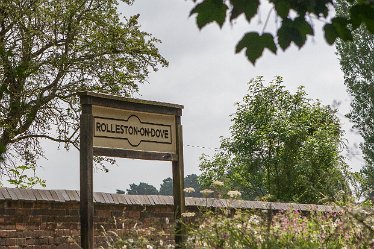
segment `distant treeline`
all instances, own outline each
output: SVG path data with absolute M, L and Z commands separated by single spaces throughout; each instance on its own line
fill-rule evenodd
M 171 177 L 167 177 L 169 178 L 164 179 L 160 186 L 159 190 L 154 186 L 147 183 L 141 182 L 138 184 L 130 184 L 130 188 L 125 191 L 118 189 L 116 191 L 117 194 L 140 195 L 166 195 L 170 196 L 173 195 L 173 181 Z M 185 193 L 185 197 L 202 197 L 202 194 L 200 193 L 201 187 L 198 181 L 198 176 L 195 174 L 189 174 L 184 179 L 184 188 L 192 188 L 196 191 L 189 193 Z

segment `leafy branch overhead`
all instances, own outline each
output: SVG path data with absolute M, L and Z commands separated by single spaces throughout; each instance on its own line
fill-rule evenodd
M 168 64 L 158 51 L 157 45 L 160 41 L 142 30 L 138 22 L 139 15 L 122 18 L 117 10 L 117 0 L 40 0 L 36 1 L 20 0 L 12 1 L 0 1 L 0 169 L 0 176 L 7 175 L 11 179 L 19 179 L 10 183 L 19 185 L 25 177 L 13 177 L 16 171 L 10 171 L 19 163 L 26 165 L 36 165 L 36 160 L 45 154 L 39 142 L 44 138 L 62 144 L 67 148 L 73 146 L 79 148 L 79 124 L 80 106 L 77 91 L 92 91 L 125 96 L 130 96 L 138 90 L 138 85 L 147 81 L 149 74 Z M 131 5 L 131 0 L 122 1 Z M 100 163 L 102 158 L 97 158 L 96 162 Z
M 268 17 L 274 10 L 276 19 L 280 21 L 280 25 L 273 34 L 264 31 L 269 18 L 265 22 L 264 30 L 260 32 L 251 31 L 245 34 L 236 46 L 236 54 L 245 49 L 245 53 L 248 59 L 254 64 L 258 58 L 262 56 L 264 49 L 267 49 L 276 54 L 278 47 L 285 51 L 293 42 L 299 48 L 304 47 L 308 35 L 314 36 L 314 27 L 311 20 L 317 19 L 325 22 L 323 29 L 324 34 L 327 44 L 333 45 L 338 37 L 344 41 L 352 41 L 352 31 L 356 30 L 360 25 L 364 25 L 370 33 L 374 34 L 374 1 L 370 0 L 360 0 L 356 2 L 353 0 L 346 0 L 350 3 L 349 16 L 338 16 L 328 19 L 330 13 L 333 12 L 334 4 L 332 0 L 303 0 L 299 1 L 289 0 L 268 0 L 272 7 L 269 11 Z M 260 10 L 260 0 L 204 0 L 200 1 L 194 0 L 195 4 L 194 8 L 191 10 L 190 15 L 196 14 L 196 20 L 197 26 L 201 29 L 209 23 L 216 22 L 221 28 L 227 20 L 233 21 L 243 15 L 249 24 Z

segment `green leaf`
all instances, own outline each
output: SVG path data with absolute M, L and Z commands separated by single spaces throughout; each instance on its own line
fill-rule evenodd
M 368 30 L 371 34 L 374 34 L 374 19 L 369 19 L 371 20 L 366 20 L 365 23 Z
M 191 10 L 190 15 L 197 14 L 196 20 L 197 26 L 201 29 L 206 25 L 212 22 L 216 22 L 220 27 L 222 27 L 225 21 L 226 16 L 226 12 L 228 8 L 226 4 L 224 4 L 223 0 L 206 0 L 201 3 L 198 4 Z
M 269 33 L 264 33 L 262 36 L 262 41 L 264 45 L 264 47 L 265 47 L 269 50 L 275 54 L 276 54 L 277 49 L 276 44 L 275 44 L 273 35 Z
M 0 142 L 0 162 L 3 161 L 4 161 L 4 155 L 6 151 L 6 147 L 2 144 Z
M 278 39 L 278 43 L 282 50 L 286 50 L 290 45 L 291 43 L 291 39 L 290 35 L 291 29 L 286 21 L 285 20 L 282 22 L 282 26 L 278 29 L 277 33 Z
M 333 25 L 338 37 L 342 39 L 344 41 L 351 40 L 353 39 L 351 31 L 347 28 L 348 22 L 348 21 L 346 18 L 342 17 L 336 17 L 331 20 L 332 25 Z
M 362 22 L 361 13 L 366 10 L 364 9 L 363 9 L 361 5 L 355 5 L 351 7 L 349 11 L 350 11 L 350 20 L 353 27 L 353 29 L 355 29 L 359 27 Z
M 298 16 L 300 17 L 295 18 L 294 22 L 294 26 L 298 29 L 299 33 L 303 35 L 303 36 L 310 35 L 314 35 L 314 32 L 312 26 L 306 21 L 304 17 Z
M 251 33 L 246 33 L 241 40 L 237 43 L 235 52 L 238 53 L 248 46 L 248 42 L 249 43 L 257 37 L 259 37 L 259 34 L 256 32 L 249 32 Z
M 374 34 L 374 3 L 361 3 L 355 5 L 350 8 L 350 20 L 354 29 L 355 29 L 360 26 L 361 23 L 365 23 L 365 24 L 367 28 L 370 33 Z
M 285 1 L 281 0 L 279 1 L 275 1 L 274 4 L 275 9 L 278 15 L 283 18 L 287 18 L 289 13 L 290 7 L 290 5 L 288 1 Z
M 293 20 L 288 18 L 283 20 L 282 22 L 282 26 L 279 28 L 277 33 L 278 37 L 278 43 L 283 50 L 287 49 L 290 45 L 292 41 L 297 47 L 301 48 L 305 43 L 307 38 L 307 34 L 312 35 L 314 34 L 313 29 L 309 23 L 303 18 L 305 17 L 298 17 Z
M 333 45 L 337 37 L 337 34 L 333 25 L 328 23 L 324 25 L 325 38 L 328 44 Z
M 244 13 L 248 22 L 255 16 L 258 10 L 259 4 L 260 4 L 258 0 L 230 0 L 231 5 L 233 6 L 230 18 L 230 20 L 232 20 L 236 18 L 243 13 Z
M 272 35 L 268 33 L 263 33 L 265 34 L 260 35 L 256 32 L 250 32 L 245 34 L 243 38 L 239 41 L 236 47 L 236 53 L 239 53 L 241 51 L 245 48 L 246 48 L 246 52 L 245 53 L 248 59 L 254 64 L 259 57 L 261 57 L 264 50 L 266 48 L 268 49 L 275 54 L 277 49 Z
M 299 29 L 294 28 L 293 27 L 290 31 L 289 35 L 291 39 L 294 43 L 294 44 L 300 48 L 305 44 L 306 40 L 306 36 L 301 34 L 298 30 Z
M 236 53 L 240 52 L 242 49 L 246 48 L 246 55 L 248 59 L 253 63 L 251 64 L 255 64 L 255 61 L 261 56 L 264 49 L 264 47 L 261 41 L 261 39 L 258 33 L 256 32 L 249 32 L 251 33 L 246 33 L 243 38 L 239 41 L 236 47 Z

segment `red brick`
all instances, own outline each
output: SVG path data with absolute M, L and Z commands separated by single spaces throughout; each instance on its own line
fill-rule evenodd
M 16 226 L 15 224 L 9 225 L 4 224 L 0 224 L 0 230 L 15 230 Z
M 15 225 L 16 229 L 17 230 L 26 230 L 27 228 L 25 223 L 16 223 L 16 227 Z
M 68 229 L 56 229 L 55 231 L 55 235 L 60 236 L 69 236 L 70 234 L 70 230 Z
M 19 235 L 17 235 L 17 231 L 15 230 L 0 230 L 0 238 L 15 238 Z
M 6 239 L 2 239 L 0 243 L 1 243 L 0 245 L 7 246 L 15 246 L 19 245 L 17 243 L 17 238 L 4 238 Z

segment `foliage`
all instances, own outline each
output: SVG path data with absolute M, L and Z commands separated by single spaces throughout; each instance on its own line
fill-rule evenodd
M 224 181 L 228 188 L 241 190 L 244 199 L 260 198 L 266 200 L 277 200 L 287 202 L 312 203 L 324 203 L 334 197 L 343 202 L 350 193 L 346 177 L 347 168 L 339 154 L 342 143 L 342 133 L 338 119 L 331 108 L 307 99 L 305 92 L 301 86 L 294 95 L 286 90 L 282 84 L 282 79 L 278 77 L 265 87 L 262 77 L 249 81 L 249 89 L 242 102 L 237 104 L 237 109 L 232 118 L 231 136 L 221 140 L 221 151 L 210 157 L 203 155 L 201 159 L 200 168 L 202 172 L 200 178 L 205 185 L 209 185 L 215 180 Z
M 173 194 L 173 181 L 171 177 L 167 177 L 169 178 L 165 178 L 160 186 L 160 190 L 159 191 L 152 185 L 145 183 L 141 183 L 138 185 L 134 184 L 130 184 L 130 189 L 126 189 L 128 194 L 141 195 L 163 195 L 172 196 Z M 198 176 L 195 174 L 189 174 L 191 175 L 187 175 L 184 179 L 184 182 L 185 188 L 192 188 L 196 191 L 189 193 L 185 193 L 186 198 L 187 197 L 199 197 L 203 196 L 199 193 L 201 188 L 198 181 Z M 125 194 L 126 192 L 122 190 L 118 189 L 116 191 L 117 194 Z
M 372 248 L 374 244 L 374 210 L 372 204 L 368 207 L 356 205 L 352 206 L 334 207 L 331 212 L 322 212 L 317 210 L 317 206 L 309 205 L 310 211 L 301 212 L 297 210 L 289 210 L 276 212 L 265 210 L 246 210 L 231 208 L 212 209 L 207 207 L 201 208 L 198 214 L 192 212 L 182 213 L 182 221 L 185 225 L 187 233 L 184 248 L 209 249 L 218 248 L 222 249 L 241 248 L 267 249 L 280 248 L 298 249 L 302 248 L 309 249 L 320 248 L 329 249 L 334 248 L 338 249 L 351 248 Z M 165 233 L 157 234 L 154 228 L 144 228 L 135 224 L 134 228 L 127 230 L 103 231 L 107 248 L 174 248 L 174 246 L 165 243 L 163 239 L 154 239 L 155 234 L 164 237 Z M 221 189 L 216 196 L 228 195 L 230 191 L 225 194 Z M 215 187 L 225 187 L 219 182 L 215 182 Z M 232 197 L 229 201 L 235 202 Z M 116 220 L 114 226 L 118 226 Z
M 374 198 L 374 80 L 374 34 L 364 27 L 360 27 L 353 32 L 353 40 L 349 42 L 338 40 L 336 44 L 337 52 L 340 62 L 342 71 L 344 72 L 344 79 L 349 93 L 353 98 L 351 103 L 352 111 L 348 116 L 364 140 L 361 146 L 366 164 L 362 170 L 364 176 L 363 189 L 367 193 L 367 197 Z M 336 10 L 339 15 L 348 15 L 350 5 L 342 0 L 336 1 Z
M 361 215 L 365 218 L 364 223 L 355 218 L 349 213 L 325 213 L 316 211 L 309 214 L 304 214 L 297 211 L 290 211 L 280 212 L 270 217 L 268 213 L 262 213 L 238 210 L 226 210 L 222 212 L 207 211 L 188 225 L 188 238 L 186 244 L 186 248 L 219 248 L 223 249 L 228 248 L 284 248 L 295 249 L 303 248 L 307 249 L 322 248 L 328 249 L 335 248 L 371 248 L 374 244 L 373 238 L 374 234 L 374 216 L 373 209 L 369 210 L 371 213 L 367 215 L 367 210 L 361 210 Z
M 116 191 L 117 194 L 126 194 L 126 191 L 118 189 Z
M 105 238 L 101 243 L 106 245 L 98 248 L 115 249 L 137 249 L 141 248 L 154 249 L 159 249 L 161 248 L 170 249 L 174 248 L 174 245 L 166 243 L 164 239 L 166 234 L 163 230 L 159 231 L 152 227 L 145 227 L 140 224 L 135 223 L 131 229 L 123 229 L 128 221 L 123 221 L 122 224 L 118 224 L 118 220 L 114 219 L 115 231 L 111 230 L 107 231 L 103 226 L 101 235 Z M 166 226 L 170 227 L 168 220 Z M 161 238 L 156 241 L 155 237 Z
M 34 165 L 22 165 L 16 167 L 9 170 L 9 178 L 8 182 L 12 185 L 17 188 L 31 188 L 37 185 L 41 185 L 39 186 L 44 187 L 46 186 L 46 182 L 37 176 L 35 174 L 36 166 Z M 30 176 L 30 171 L 31 173 L 32 176 Z
M 141 181 L 138 185 L 134 184 L 130 184 L 130 188 L 126 190 L 128 195 L 158 195 L 159 193 L 157 189 L 153 186 L 149 184 L 142 182 Z
M 311 0 L 296 1 L 288 0 L 269 0 L 268 3 L 272 6 L 268 13 L 262 32 L 251 31 L 245 34 L 236 46 L 236 54 L 244 49 L 248 60 L 255 64 L 256 60 L 260 58 L 265 48 L 275 54 L 280 46 L 281 50 L 285 50 L 293 43 L 300 48 L 304 46 L 308 35 L 314 36 L 315 27 L 313 23 L 313 19 L 321 20 L 325 22 L 323 29 L 327 43 L 331 45 L 339 38 L 345 41 L 352 40 L 352 32 L 361 26 L 365 26 L 372 35 L 374 32 L 374 2 L 370 0 L 360 0 L 350 6 L 348 10 L 349 15 L 345 16 L 335 16 L 329 20 L 329 14 L 333 13 L 334 3 L 332 0 L 315 1 Z M 228 18 L 233 25 L 240 16 L 244 16 L 246 21 L 250 24 L 256 14 L 260 15 L 261 0 L 201 0 L 201 1 L 193 0 L 196 4 L 189 14 L 192 15 L 196 14 L 196 24 L 200 30 L 209 23 L 216 22 L 221 28 Z M 275 17 L 276 29 L 273 33 L 265 31 L 270 17 L 273 12 Z M 348 0 L 349 3 L 354 0 Z
M 309 205 L 310 211 L 306 212 L 301 212 L 297 210 L 290 210 L 274 212 L 273 210 L 249 210 L 235 209 L 230 207 L 216 210 L 206 208 L 201 210 L 197 216 L 193 215 L 182 215 L 188 231 L 187 235 L 186 248 L 295 248 L 324 248 L 328 249 L 333 248 L 371 248 L 374 244 L 374 210 L 372 204 L 366 207 L 357 205 L 353 206 L 332 207 L 332 211 L 328 212 L 322 212 L 317 210 L 317 206 Z M 218 195 L 225 194 L 220 189 Z M 239 192 L 237 191 L 229 191 L 226 195 L 232 192 Z M 229 200 L 234 202 L 233 197 Z M 224 187 L 220 182 L 219 186 Z
M 199 193 L 201 189 L 200 185 L 198 181 L 198 176 L 195 174 L 189 174 L 191 175 L 187 175 L 184 179 L 184 187 L 187 188 L 192 188 L 196 191 L 190 193 L 186 192 L 185 191 L 185 196 L 188 197 L 201 197 L 201 194 Z M 172 178 L 168 177 L 169 178 L 164 179 L 162 184 L 160 185 L 160 189 L 159 194 L 162 195 L 169 195 L 169 196 L 173 195 L 173 185 Z
M 150 72 L 157 70 L 159 65 L 166 66 L 167 62 L 159 53 L 156 45 L 159 41 L 147 33 L 141 31 L 138 22 L 138 15 L 123 19 L 117 11 L 117 0 L 41 0 L 37 1 L 15 0 L 13 1 L 0 1 L 0 148 L 7 148 L 6 164 L 1 163 L 1 168 L 4 172 L 12 166 L 12 159 L 26 165 L 33 165 L 38 157 L 44 155 L 39 143 L 39 139 L 48 139 L 64 144 L 67 149 L 71 144 L 77 147 L 79 138 L 79 102 L 77 92 L 86 90 L 128 96 L 138 90 L 137 84 L 145 82 Z M 132 0 L 124 0 L 128 4 L 132 4 Z
M 159 194 L 161 195 L 172 196 L 173 194 L 173 181 L 171 177 L 167 177 L 169 178 L 164 179 L 162 183 L 160 185 L 160 189 Z
M 192 188 L 196 191 L 195 192 L 189 193 L 185 193 L 185 196 L 188 197 L 201 197 L 201 194 L 199 193 L 201 189 L 201 187 L 199 183 L 199 177 L 195 174 L 189 174 L 191 175 L 187 175 L 184 179 L 184 187 L 187 188 Z

